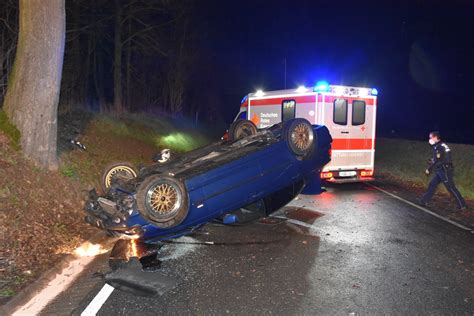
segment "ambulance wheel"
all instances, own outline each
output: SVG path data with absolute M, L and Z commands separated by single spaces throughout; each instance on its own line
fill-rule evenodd
M 161 228 L 167 228 L 179 225 L 186 217 L 188 213 L 189 205 L 188 195 L 184 186 L 181 182 L 174 178 L 161 175 L 154 175 L 147 178 L 139 185 L 136 197 L 138 209 L 140 215 L 151 222 L 155 225 Z
M 229 140 L 237 140 L 246 137 L 254 135 L 257 133 L 257 127 L 252 121 L 243 119 L 239 119 L 239 120 L 234 121 L 231 125 L 229 129 Z
M 285 128 L 285 136 L 288 146 L 292 153 L 301 158 L 305 158 L 311 155 L 314 151 L 315 145 L 316 147 L 317 137 L 313 131 L 312 125 L 306 119 L 298 118 L 287 122 Z
M 106 166 L 101 178 L 101 184 L 104 191 L 107 191 L 111 187 L 112 183 L 118 179 L 126 180 L 130 180 L 138 176 L 138 171 L 134 165 L 128 162 L 116 162 Z

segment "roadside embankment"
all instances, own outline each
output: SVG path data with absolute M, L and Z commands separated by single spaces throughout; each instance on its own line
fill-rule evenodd
M 426 188 L 430 178 L 425 175 L 424 171 L 428 165 L 427 160 L 432 157 L 432 153 L 430 145 L 426 142 L 398 139 L 378 138 L 376 145 L 375 170 L 376 174 L 381 175 L 393 180 L 409 183 L 411 185 Z M 474 199 L 474 145 L 454 144 L 448 144 L 452 151 L 455 168 L 455 182 L 458 188 L 465 198 Z M 445 189 L 441 184 L 440 191 L 446 193 Z
M 83 204 L 89 189 L 99 186 L 99 180 L 104 167 L 113 161 L 128 161 L 138 165 L 146 165 L 151 163 L 151 157 L 163 148 L 169 148 L 177 152 L 184 152 L 204 145 L 212 139 L 207 128 L 200 126 L 196 126 L 185 119 L 155 118 L 142 115 L 127 115 L 120 118 L 83 112 L 62 114 L 59 118 L 58 139 L 58 151 L 61 164 L 58 172 L 46 171 L 36 167 L 22 156 L 15 133 L 8 132 L 13 130 L 7 121 L 0 120 L 0 188 L 0 304 L 5 302 L 69 254 L 80 244 L 98 231 L 84 222 Z M 71 138 L 86 146 L 86 150 L 81 149 L 70 142 Z

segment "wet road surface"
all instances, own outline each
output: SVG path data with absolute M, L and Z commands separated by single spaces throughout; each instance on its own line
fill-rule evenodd
M 346 315 L 351 313 L 362 314 L 474 314 L 474 235 L 442 221 L 362 184 L 329 187 L 327 192 L 317 196 L 301 195 L 272 219 L 241 226 L 208 225 L 192 236 L 179 239 L 177 244 L 168 244 L 161 250 L 162 272 L 177 279 L 179 283 L 175 289 L 161 296 L 151 298 L 135 296 L 115 289 L 100 310 L 98 315 L 225 314 L 253 315 L 260 314 L 277 314 L 282 315 L 303 314 Z M 102 256 L 80 277 L 75 286 L 61 295 L 42 314 L 49 315 L 80 314 L 104 285 L 103 281 L 92 277 L 94 272 L 107 270 L 105 257 Z M 218 245 L 201 245 L 193 243 L 207 241 L 221 243 Z M 279 217 L 291 218 L 287 222 Z

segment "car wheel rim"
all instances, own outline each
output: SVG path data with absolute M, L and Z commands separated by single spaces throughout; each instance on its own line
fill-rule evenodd
M 150 188 L 147 193 L 147 204 L 152 212 L 159 218 L 167 218 L 175 214 L 178 210 L 181 204 L 182 200 L 179 191 L 178 187 L 172 184 L 166 183 L 160 183 Z
M 246 137 L 254 134 L 253 127 L 254 126 L 244 125 L 239 129 L 237 130 L 236 134 L 236 138 L 239 139 L 243 137 Z
M 291 134 L 291 140 L 297 149 L 301 151 L 305 151 L 309 149 L 312 143 L 313 139 L 313 134 L 311 129 L 307 124 L 301 123 L 296 125 L 292 133 Z
M 112 179 L 119 174 L 123 176 L 131 179 L 136 177 L 136 173 L 132 168 L 125 166 L 118 166 L 113 168 L 108 172 L 108 173 L 106 177 L 106 186 L 108 189 L 111 185 Z

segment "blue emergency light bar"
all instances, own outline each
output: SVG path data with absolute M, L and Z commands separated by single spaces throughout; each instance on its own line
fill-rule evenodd
M 313 88 L 313 92 L 327 92 L 331 91 L 332 93 L 332 90 L 329 85 L 327 81 L 318 81 L 314 87 Z M 378 94 L 378 90 L 375 88 L 369 89 L 371 88 L 367 89 L 362 89 L 363 92 L 364 90 L 365 95 L 369 94 L 373 96 L 377 96 Z M 334 89 L 336 89 L 336 93 L 338 93 L 337 89 L 343 89 L 343 87 L 342 86 L 338 86 Z M 339 91 L 339 94 L 342 94 L 343 91 Z
M 314 92 L 320 92 L 329 91 L 329 84 L 325 81 L 318 81 L 313 89 Z

